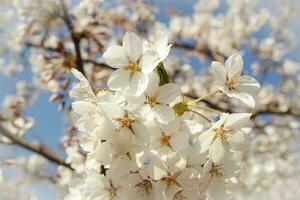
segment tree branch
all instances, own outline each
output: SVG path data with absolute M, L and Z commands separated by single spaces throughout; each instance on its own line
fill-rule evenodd
M 73 25 L 68 13 L 64 0 L 60 0 L 60 2 L 62 9 L 63 15 L 63 19 L 70 33 L 71 38 L 75 49 L 76 58 L 76 62 L 77 68 L 82 74 L 85 74 L 83 66 L 83 64 L 80 47 L 80 42 L 81 38 L 75 33 Z
M 45 147 L 39 144 L 32 144 L 18 137 L 13 134 L 8 130 L 1 124 L 0 125 L 0 132 L 14 143 L 26 149 L 36 153 L 44 157 L 51 162 L 56 164 L 58 165 L 62 165 L 72 170 L 74 169 L 69 165 L 69 164 L 65 162 L 65 160 L 59 157 L 54 153 Z
M 206 56 L 212 60 L 221 61 L 225 60 L 228 57 L 220 53 L 211 51 L 207 46 L 202 46 L 200 47 L 192 45 L 181 43 L 176 43 L 176 42 L 172 44 L 172 47 L 185 50 L 186 51 L 193 51 Z

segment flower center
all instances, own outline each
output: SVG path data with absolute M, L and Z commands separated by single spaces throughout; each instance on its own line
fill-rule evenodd
M 152 185 L 150 181 L 151 180 L 143 180 L 143 181 L 137 184 L 136 187 L 138 187 L 138 191 L 143 193 L 147 195 L 147 197 L 150 193 L 152 189 Z
M 217 137 L 221 138 L 222 140 L 227 141 L 227 139 L 229 135 L 231 132 L 229 129 L 225 129 L 222 125 L 221 127 L 217 128 L 214 129 L 215 134 L 216 132 Z
M 110 182 L 110 187 L 106 188 L 105 189 L 110 200 L 113 200 L 117 195 L 117 189 L 119 188 L 114 187 L 111 181 Z
M 135 73 L 138 69 L 138 65 L 137 61 L 130 61 L 129 64 L 128 69 L 129 69 L 131 74 Z
M 131 120 L 127 114 L 124 116 L 124 117 L 117 120 L 117 129 L 131 128 L 131 124 L 135 121 L 132 119 Z
M 170 136 L 169 136 L 164 133 L 163 132 L 159 139 L 159 142 L 161 146 L 166 146 L 171 147 L 170 142 Z
M 212 176 L 219 178 L 221 178 L 225 176 L 224 173 L 224 169 L 218 165 L 213 165 L 210 171 L 209 172 L 211 175 Z
M 168 172 L 168 175 L 162 178 L 162 180 L 166 183 L 168 188 L 175 186 L 176 186 L 180 187 L 180 183 L 176 180 L 177 176 L 175 175 L 173 175 Z
M 229 79 L 227 76 L 226 80 L 227 79 L 226 83 L 225 83 L 229 90 L 234 90 L 238 84 L 239 76 L 233 76 L 233 77 Z
M 156 95 L 151 95 L 147 94 L 146 97 L 146 103 L 150 105 L 152 107 L 157 103 L 157 99 Z

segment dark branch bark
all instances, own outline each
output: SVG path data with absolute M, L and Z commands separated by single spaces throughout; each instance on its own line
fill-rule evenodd
M 172 47 L 185 50 L 186 51 L 192 51 L 198 53 L 207 57 L 211 59 L 212 60 L 221 61 L 223 61 L 228 57 L 220 53 L 211 51 L 212 50 L 205 46 L 201 47 L 199 47 L 192 45 L 181 43 L 175 43 L 171 45 L 173 46 Z
M 68 13 L 64 0 L 60 0 L 60 2 L 62 9 L 63 15 L 63 19 L 70 33 L 71 38 L 75 49 L 76 59 L 76 65 L 78 70 L 83 74 L 85 74 L 83 64 L 80 47 L 80 42 L 81 38 L 75 33 L 73 25 Z
M 83 62 L 86 63 L 91 63 L 95 65 L 96 66 L 109 69 L 115 69 L 113 68 L 108 65 L 104 63 L 95 61 L 96 60 L 88 59 L 84 59 Z
M 10 139 L 13 143 L 18 145 L 28 150 L 36 153 L 40 155 L 49 160 L 49 161 L 58 165 L 62 165 L 68 168 L 73 170 L 71 166 L 67 163 L 66 163 L 64 159 L 61 158 L 51 151 L 45 147 L 39 144 L 32 144 L 28 142 L 23 139 L 18 137 L 13 134 L 8 130 L 1 124 L 0 125 L 0 132 L 5 136 Z

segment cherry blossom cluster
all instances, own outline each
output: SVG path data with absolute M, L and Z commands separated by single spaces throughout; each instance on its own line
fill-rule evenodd
M 72 89 L 69 95 L 76 100 L 71 104 L 73 109 L 80 117 L 76 124 L 80 132 L 79 143 L 86 154 L 84 170 L 85 178 L 70 188 L 70 194 L 65 198 L 70 199 L 122 199 L 163 199 L 167 200 L 192 199 L 201 199 L 207 196 L 211 199 L 223 199 L 226 192 L 226 183 L 238 173 L 239 169 L 236 158 L 238 152 L 244 151 L 248 146 L 247 128 L 252 126 L 250 113 L 225 113 L 199 105 L 203 99 L 221 93 L 240 100 L 251 108 L 255 106 L 254 95 L 261 86 L 253 77 L 242 75 L 243 65 L 242 57 L 238 54 L 231 55 L 224 64 L 217 62 L 212 63 L 212 74 L 216 81 L 216 90 L 197 99 L 185 97 L 177 84 L 173 82 L 164 69 L 163 62 L 169 53 L 171 45 L 168 45 L 168 39 L 166 34 L 161 34 L 153 44 L 141 38 L 133 32 L 126 32 L 121 46 L 115 45 L 108 47 L 103 57 L 107 64 L 116 69 L 110 76 L 107 82 L 108 88 L 95 92 L 88 81 L 79 71 L 72 68 L 72 72 L 79 81 Z M 213 112 L 215 118 L 210 118 Z
M 0 8 L 0 82 L 6 86 L 1 88 L 2 107 L 0 111 L 0 167 L 3 172 L 0 188 L 8 192 L 0 194 L 0 199 L 45 199 L 39 195 L 27 195 L 29 188 L 39 188 L 41 179 L 50 183 L 51 187 L 41 186 L 47 190 L 55 187 L 60 199 L 69 191 L 68 199 L 223 199 L 224 193 L 231 199 L 284 199 L 299 200 L 299 161 L 300 71 L 300 64 L 292 49 L 297 46 L 297 34 L 291 22 L 299 17 L 299 6 L 296 0 L 283 0 L 268 2 L 252 0 L 197 0 L 194 5 L 185 2 L 190 11 L 167 1 L 131 0 L 126 1 L 112 0 L 2 0 Z M 64 130 L 58 127 L 51 136 L 46 135 L 50 130 L 38 116 L 34 119 L 28 115 L 35 116 L 35 99 L 39 98 L 38 104 L 45 103 L 43 96 L 49 97 L 49 103 L 57 105 L 64 118 Z M 57 145 L 44 139 L 57 136 Z M 8 92 L 14 83 L 16 93 Z M 242 54 L 246 65 L 243 70 Z M 39 170 L 47 164 L 46 171 Z M 80 81 L 72 87 L 73 82 Z M 33 153 L 27 156 L 27 151 Z M 57 199 L 51 194 L 51 199 Z

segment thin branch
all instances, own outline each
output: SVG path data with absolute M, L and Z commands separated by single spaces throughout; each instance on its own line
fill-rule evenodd
M 58 165 L 62 165 L 72 170 L 73 170 L 71 166 L 67 163 L 66 163 L 64 159 L 61 158 L 51 151 L 45 147 L 39 144 L 32 144 L 18 137 L 13 134 L 8 130 L 1 124 L 0 125 L 0 132 L 14 143 L 26 149 L 36 153 L 44 157 L 48 160 Z
M 84 71 L 82 57 L 80 47 L 80 42 L 81 38 L 75 33 L 73 25 L 68 13 L 64 0 L 60 0 L 60 2 L 62 9 L 63 15 L 63 19 L 70 33 L 71 38 L 75 49 L 76 57 L 76 65 L 78 70 L 83 74 L 85 74 Z
M 83 59 L 83 62 L 88 63 L 94 64 L 96 66 L 109 69 L 114 69 L 112 67 L 104 63 L 95 61 L 96 60 L 88 59 Z
M 220 53 L 211 51 L 207 46 L 199 47 L 192 45 L 181 43 L 174 43 L 173 42 L 172 47 L 185 50 L 186 51 L 193 51 L 206 56 L 212 60 L 222 61 L 226 59 L 228 57 Z

